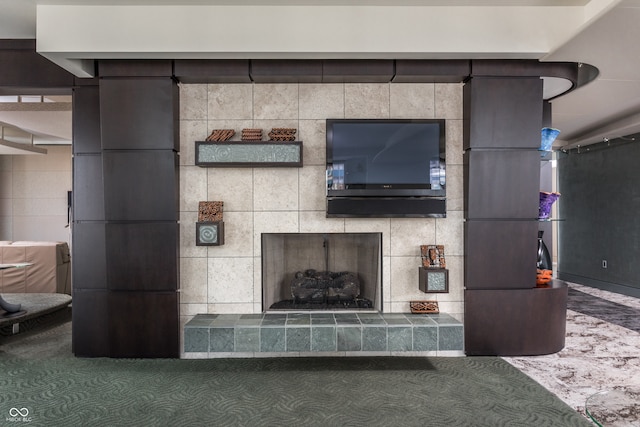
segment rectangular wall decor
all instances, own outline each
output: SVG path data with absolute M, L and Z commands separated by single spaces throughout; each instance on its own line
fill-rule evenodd
M 265 142 L 248 142 L 244 141 L 232 142 L 214 142 L 196 141 L 195 164 L 202 167 L 302 167 L 302 141 L 280 142 L 271 141 Z
M 220 221 L 204 221 L 202 222 L 196 222 L 196 246 L 219 246 L 224 244 L 224 222 Z
M 428 268 L 420 267 L 419 274 L 419 288 L 422 292 L 429 293 L 448 293 L 448 270 L 443 268 Z

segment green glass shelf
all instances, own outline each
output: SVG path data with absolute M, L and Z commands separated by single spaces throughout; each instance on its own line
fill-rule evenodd
M 282 142 L 276 141 L 252 142 L 241 141 L 221 142 L 196 141 L 195 164 L 202 167 L 302 167 L 302 155 L 303 147 L 301 141 Z

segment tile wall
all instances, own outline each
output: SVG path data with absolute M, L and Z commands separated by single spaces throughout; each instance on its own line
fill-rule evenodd
M 463 237 L 462 84 L 180 84 L 180 223 L 181 315 L 183 324 L 197 314 L 261 313 L 261 290 L 260 235 L 265 232 L 383 232 L 383 310 L 387 313 L 408 312 L 410 299 L 437 299 L 441 311 L 461 319 L 463 311 Z M 325 218 L 325 122 L 326 118 L 447 118 L 447 217 L 440 219 L 393 218 L 353 219 Z M 205 139 L 213 129 L 233 128 L 237 131 L 233 140 L 239 140 L 241 128 L 262 128 L 264 137 L 273 126 L 298 128 L 297 139 L 304 142 L 304 164 L 303 168 L 201 168 L 194 165 L 195 141 Z M 444 244 L 450 277 L 449 294 L 424 294 L 417 289 L 421 244 Z M 199 201 L 223 200 L 224 204 L 225 245 L 217 247 L 195 246 L 195 225 Z

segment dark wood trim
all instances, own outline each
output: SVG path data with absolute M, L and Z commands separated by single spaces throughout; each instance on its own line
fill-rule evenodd
M 133 59 L 129 60 L 98 60 L 98 77 L 169 77 L 173 76 L 173 61 L 161 59 L 146 59 L 136 60 Z
M 506 59 L 502 60 L 488 59 L 475 59 L 471 61 L 471 72 L 470 77 L 539 77 L 543 76 L 564 78 L 575 81 L 577 77 L 578 64 L 570 62 L 543 62 L 533 59 Z
M 294 59 L 288 60 L 266 59 L 264 60 L 251 60 L 250 67 L 250 71 L 251 79 L 257 83 L 322 83 L 322 60 L 298 60 Z
M 392 82 L 397 83 L 458 83 L 464 81 L 471 73 L 471 62 L 468 60 L 395 60 L 395 75 Z
M 0 40 L 0 64 L 4 64 L 0 68 L 0 95 L 57 95 L 70 94 L 74 83 L 74 76 L 35 51 L 35 40 L 30 39 L 26 40 Z
M 98 86 L 99 84 L 99 78 L 96 77 L 92 78 L 82 78 L 74 77 L 74 85 L 75 87 L 86 86 Z
M 573 62 L 541 62 L 537 60 L 490 60 L 472 60 L 472 72 L 470 77 L 552 77 L 565 79 L 571 82 L 571 87 L 567 92 L 574 90 L 590 82 L 596 78 L 598 74 L 598 69 L 590 65 Z
M 231 60 L 203 60 L 194 59 L 190 60 L 174 60 L 174 75 L 181 83 L 193 83 L 197 84 L 212 83 L 251 83 L 249 59 Z
M 338 59 L 334 60 L 324 60 L 322 64 L 322 83 L 388 83 L 393 79 L 395 72 L 395 61 L 391 60 L 385 60 L 363 59 L 359 60 L 345 59 Z
M 0 39 L 0 50 L 26 50 L 30 51 L 35 52 L 36 48 L 36 39 Z
M 499 60 L 487 59 L 468 60 L 374 59 L 174 59 L 94 59 L 96 77 L 173 77 L 185 83 L 301 83 L 340 82 L 362 83 L 371 82 L 424 83 L 454 83 L 466 81 L 470 77 L 488 76 L 497 77 L 525 77 L 544 76 L 564 78 L 573 82 L 572 90 L 590 82 L 598 75 L 598 69 L 588 64 L 569 62 L 542 62 L 530 59 Z M 83 85 L 96 85 L 91 79 L 77 78 L 40 55 L 35 51 L 36 43 L 35 39 L 0 39 L 0 63 L 5 62 L 13 65 L 0 69 L 0 94 L 14 95 L 25 94 L 37 94 L 52 95 L 68 94 L 71 87 Z

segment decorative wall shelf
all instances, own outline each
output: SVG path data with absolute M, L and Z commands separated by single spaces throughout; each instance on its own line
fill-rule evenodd
M 281 142 L 275 141 L 251 142 L 244 141 L 218 142 L 196 141 L 195 164 L 201 167 L 302 167 L 303 160 L 302 153 L 303 149 L 302 141 Z
M 419 288 L 422 292 L 429 293 L 449 293 L 448 274 L 448 270 L 443 268 L 431 268 L 419 267 Z

